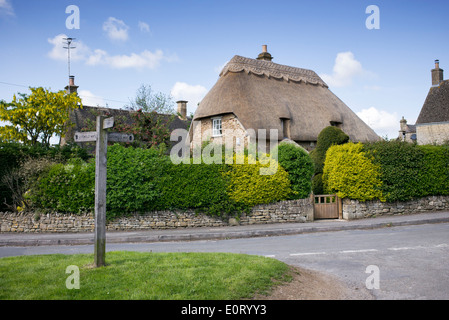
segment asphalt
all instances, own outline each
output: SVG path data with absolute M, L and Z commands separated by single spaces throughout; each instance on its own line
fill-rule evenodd
M 319 232 L 329 232 L 349 230 L 360 230 L 435 223 L 449 223 L 449 211 L 436 212 L 395 216 L 385 216 L 354 220 L 317 220 L 312 222 L 247 225 L 237 226 L 204 228 L 206 227 L 194 228 L 155 230 L 131 231 L 126 232 L 112 231 L 106 233 L 106 243 L 128 243 L 147 242 L 180 241 L 210 240 L 257 237 L 280 236 Z M 0 233 L 0 246 L 36 246 L 59 245 L 88 245 L 94 243 L 94 233 Z

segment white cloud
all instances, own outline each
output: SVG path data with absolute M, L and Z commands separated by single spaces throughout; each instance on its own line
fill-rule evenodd
M 199 85 L 190 85 L 184 82 L 176 82 L 171 90 L 171 94 L 176 101 L 180 100 L 184 100 L 188 101 L 187 108 L 188 108 L 187 113 L 189 115 L 191 111 L 193 113 L 196 109 L 198 104 L 204 97 L 207 93 L 208 90 L 203 86 Z
M 48 42 L 53 45 L 52 49 L 48 54 L 49 57 L 55 60 L 67 61 L 68 56 L 67 49 L 64 49 L 65 44 L 64 38 L 67 38 L 67 35 L 63 34 L 59 34 L 53 38 L 48 38 Z M 76 48 L 75 49 L 71 49 L 70 53 L 70 57 L 72 61 L 84 60 L 89 53 L 90 53 L 90 49 L 80 41 L 76 40 L 70 45 Z
M 349 52 L 344 52 L 338 53 L 335 62 L 332 75 L 324 74 L 319 76 L 331 87 L 342 87 L 350 85 L 355 77 L 364 75 L 369 73 L 368 71 L 364 70 L 360 62 L 355 59 L 353 53 L 348 51 Z
M 80 90 L 78 93 L 78 94 L 82 100 L 83 105 L 90 106 L 104 106 L 106 105 L 105 100 L 101 97 L 96 96 L 91 92 L 87 90 Z
M 168 56 L 161 50 L 157 50 L 153 52 L 146 50 L 140 53 L 135 53 L 120 55 L 110 55 L 105 50 L 99 49 L 92 50 L 81 42 L 77 41 L 72 43 L 76 48 L 71 51 L 71 61 L 83 61 L 88 65 L 92 66 L 103 65 L 118 69 L 132 68 L 140 70 L 147 69 L 154 69 L 159 66 L 162 61 L 172 62 L 179 60 L 175 54 Z M 47 55 L 54 60 L 67 61 L 67 50 L 63 48 L 63 38 L 68 37 L 64 34 L 59 34 L 53 38 L 49 38 L 48 41 L 53 47 Z
M 0 0 L 0 14 L 3 14 L 9 16 L 15 16 L 14 10 L 9 0 Z
M 400 118 L 396 112 L 391 113 L 384 110 L 379 110 L 373 107 L 371 107 L 356 113 L 360 118 L 382 137 L 387 136 L 391 139 L 392 138 L 396 138 L 398 135 Z
M 157 67 L 164 58 L 164 54 L 162 50 L 156 50 L 154 53 L 147 50 L 145 50 L 139 54 L 132 53 L 131 55 L 124 55 L 110 56 L 106 57 L 107 64 L 115 68 L 120 68 L 118 69 L 126 68 L 130 68 L 145 69 L 143 68 L 153 69 Z
M 111 40 L 124 41 L 128 40 L 128 34 L 129 26 L 126 25 L 123 21 L 113 17 L 109 17 L 103 24 L 103 29 Z
M 154 53 L 150 51 L 146 50 L 138 54 L 132 53 L 129 55 L 119 55 L 111 56 L 105 50 L 96 49 L 92 55 L 90 55 L 86 62 L 89 65 L 106 65 L 117 69 L 134 68 L 139 70 L 146 69 L 154 69 L 160 65 L 161 61 L 173 61 L 174 58 L 165 56 L 162 50 L 156 50 Z
M 148 24 L 144 22 L 140 21 L 139 20 L 138 24 L 140 31 L 143 32 L 149 33 L 150 32 L 150 28 Z

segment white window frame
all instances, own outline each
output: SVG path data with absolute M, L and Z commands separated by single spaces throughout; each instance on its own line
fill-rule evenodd
M 212 118 L 212 135 L 213 137 L 217 137 L 222 136 L 222 117 L 214 117 L 216 118 Z

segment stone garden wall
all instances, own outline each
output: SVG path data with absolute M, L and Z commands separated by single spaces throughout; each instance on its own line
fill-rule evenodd
M 272 204 L 255 206 L 249 214 L 244 214 L 238 219 L 232 218 L 224 220 L 216 217 L 212 217 L 191 211 L 162 211 L 143 214 L 136 214 L 131 216 L 118 218 L 107 222 L 107 231 L 125 231 L 157 229 L 168 229 L 202 227 L 216 227 L 234 225 L 262 224 L 273 223 L 308 222 L 313 221 L 313 209 L 312 198 L 298 200 L 284 201 Z M 42 233 L 47 232 L 53 233 L 64 232 L 94 232 L 94 214 L 84 214 L 80 215 L 55 213 L 49 214 L 27 213 L 0 213 L 0 232 Z M 349 220 L 389 215 L 411 214 L 424 212 L 449 211 L 449 196 L 430 196 L 424 198 L 403 202 L 388 203 L 379 201 L 369 201 L 363 202 L 355 200 L 343 199 L 343 219 Z
M 362 202 L 357 200 L 343 199 L 343 219 L 350 220 L 354 219 L 367 218 L 378 216 L 389 215 L 412 214 L 417 213 L 441 211 L 449 211 L 449 196 L 430 196 L 422 198 L 403 202 L 396 202 L 390 203 L 378 201 L 379 200 Z
M 128 231 L 155 229 L 168 229 L 198 227 L 213 227 L 235 225 L 299 222 L 313 221 L 313 207 L 312 200 L 310 198 L 297 200 L 285 201 L 272 204 L 255 206 L 249 214 L 244 214 L 238 219 L 232 218 L 225 220 L 216 217 L 212 217 L 190 211 L 165 211 L 153 212 L 145 214 L 136 214 L 131 216 L 118 218 L 107 222 L 107 230 Z M 55 213 L 49 214 L 27 213 L 0 213 L 1 232 L 11 232 L 40 233 L 49 232 L 53 233 L 62 232 L 94 232 L 94 214 L 88 214 L 79 215 L 71 214 L 59 214 Z

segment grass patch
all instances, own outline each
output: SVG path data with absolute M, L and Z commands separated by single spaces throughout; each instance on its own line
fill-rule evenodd
M 10 257 L 0 259 L 0 300 L 71 300 L 75 299 L 88 300 L 185 300 L 231 300 L 252 298 L 256 294 L 267 294 L 278 283 L 292 280 L 288 265 L 271 258 L 241 254 L 221 253 L 150 253 L 119 251 L 106 253 L 106 267 L 92 268 L 93 254 L 61 255 L 63 254 Z M 66 280 L 72 274 L 66 274 L 66 268 L 71 265 L 79 267 L 79 277 L 80 289 L 67 289 Z

